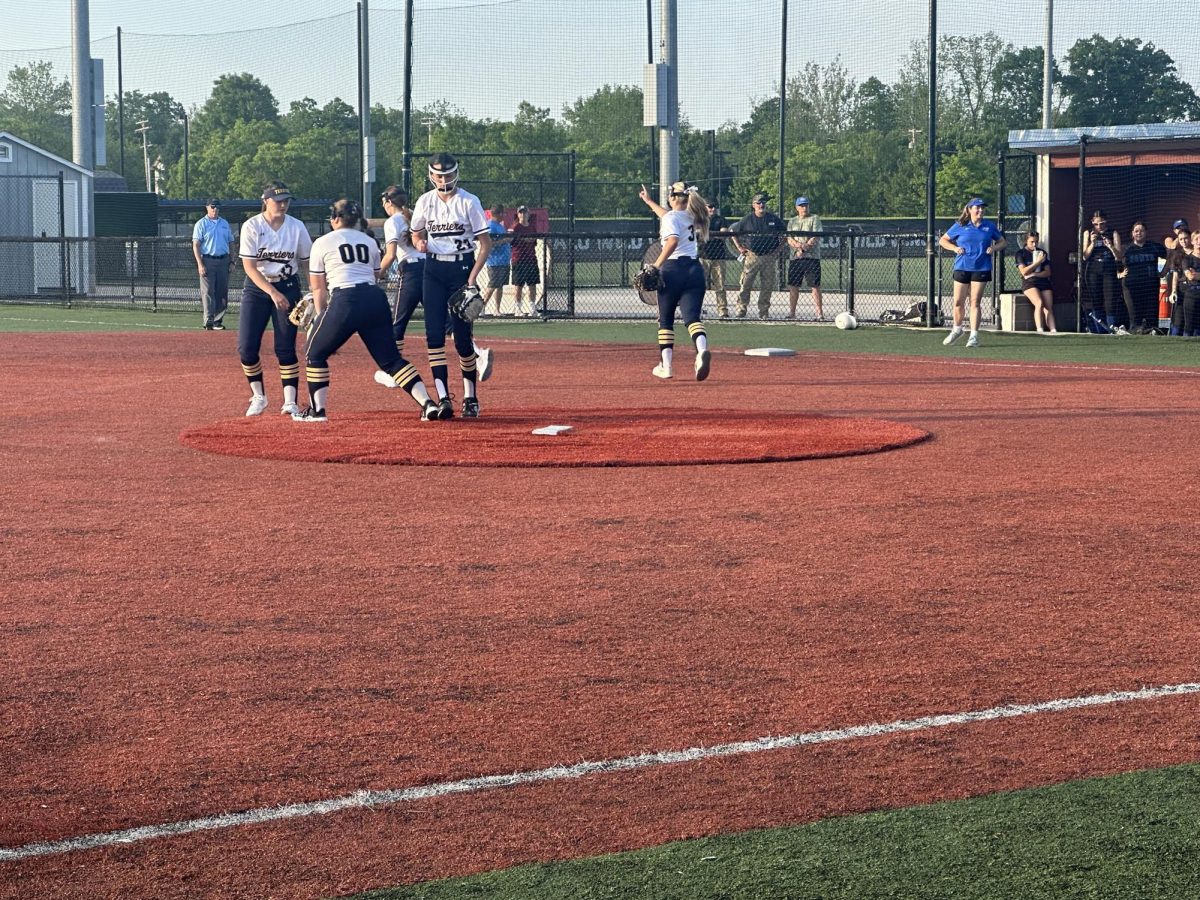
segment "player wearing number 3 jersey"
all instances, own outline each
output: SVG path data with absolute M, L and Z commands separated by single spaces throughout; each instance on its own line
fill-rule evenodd
M 420 196 L 413 210 L 410 224 L 415 250 L 426 253 L 423 288 L 429 358 L 442 419 L 452 418 L 453 409 L 448 387 L 445 341 L 449 297 L 465 285 L 474 286 L 492 247 L 482 205 L 476 196 L 458 187 L 458 163 L 449 153 L 439 153 L 431 157 L 428 170 L 433 189 Z M 478 417 L 477 370 L 472 324 L 456 316 L 451 321 L 456 352 L 459 358 L 464 390 L 463 415 L 469 418 Z
M 330 207 L 330 222 L 334 230 L 318 238 L 312 246 L 311 279 L 316 316 L 308 338 L 306 375 L 311 402 L 310 408 L 292 416 L 298 421 L 321 422 L 326 420 L 326 401 L 330 380 L 328 361 L 355 333 L 359 335 L 378 367 L 409 393 L 422 409 L 422 419 L 438 419 L 436 404 L 432 402 L 415 368 L 398 353 L 392 334 L 391 316 L 386 294 L 376 285 L 381 259 L 377 242 L 358 228 L 363 217 L 360 204 L 344 198 Z

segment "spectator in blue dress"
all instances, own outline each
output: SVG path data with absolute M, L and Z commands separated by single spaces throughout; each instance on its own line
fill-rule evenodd
M 986 203 L 981 198 L 973 198 L 964 207 L 958 221 L 939 239 L 939 245 L 944 249 L 956 254 L 953 270 L 954 291 L 953 298 L 953 326 L 943 343 L 947 345 L 953 344 L 964 332 L 963 325 L 968 299 L 970 304 L 968 348 L 978 346 L 978 330 L 980 315 L 980 303 L 984 286 L 992 280 L 994 254 L 1004 249 L 1007 241 L 995 224 L 982 218 Z
M 512 247 L 510 242 L 511 238 L 503 223 L 504 208 L 498 205 L 491 208 L 488 227 L 492 240 L 492 248 L 487 260 L 488 289 L 484 295 L 484 311 L 486 312 L 489 302 L 495 297 L 495 315 L 500 315 L 504 288 L 509 281 L 510 275 Z

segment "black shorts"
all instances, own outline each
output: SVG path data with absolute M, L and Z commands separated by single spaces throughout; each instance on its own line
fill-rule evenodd
M 536 260 L 525 261 L 517 262 L 512 265 L 512 281 L 514 285 L 534 285 L 540 283 L 540 278 L 538 265 Z
M 490 265 L 486 266 L 487 271 L 489 288 L 493 288 L 503 286 L 509 282 L 510 267 L 507 263 L 503 265 Z
M 986 271 L 977 271 L 953 270 L 953 281 L 960 284 L 981 283 L 986 283 L 992 281 L 992 273 L 990 270 Z
M 792 287 L 803 287 L 807 281 L 808 286 L 815 288 L 821 286 L 821 264 L 819 259 L 813 258 L 796 258 L 789 261 L 787 276 L 787 286 Z
M 1050 278 L 1039 278 L 1027 279 L 1022 280 L 1022 292 L 1032 288 L 1040 291 L 1053 289 Z

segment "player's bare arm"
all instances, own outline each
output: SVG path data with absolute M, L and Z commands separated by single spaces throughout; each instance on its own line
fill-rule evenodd
M 476 286 L 478 276 L 486 264 L 487 258 L 492 249 L 493 243 L 488 233 L 485 231 L 476 236 L 477 246 L 475 261 L 471 271 L 468 277 L 468 284 L 471 286 Z

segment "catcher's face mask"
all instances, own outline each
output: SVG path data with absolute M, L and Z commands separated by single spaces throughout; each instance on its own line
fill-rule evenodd
M 458 181 L 458 166 L 456 162 L 448 165 L 445 161 L 436 160 L 429 165 L 428 173 L 431 183 L 438 192 L 445 194 L 455 192 Z

